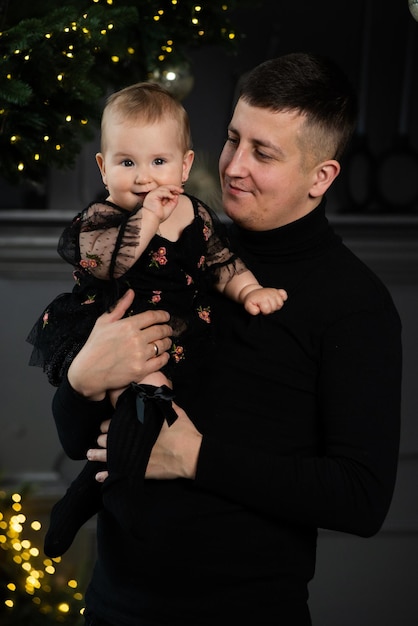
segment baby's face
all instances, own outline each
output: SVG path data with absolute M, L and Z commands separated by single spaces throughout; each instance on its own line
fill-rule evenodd
M 161 120 L 151 124 L 136 120 L 125 121 L 111 116 L 106 125 L 106 136 L 103 141 L 104 151 L 96 156 L 103 180 L 109 191 L 109 200 L 128 210 L 132 210 L 142 203 L 146 194 L 150 191 L 162 185 L 170 184 L 179 186 L 187 180 L 192 162 L 189 150 L 185 151 L 181 143 L 181 135 L 177 123 L 171 119 Z

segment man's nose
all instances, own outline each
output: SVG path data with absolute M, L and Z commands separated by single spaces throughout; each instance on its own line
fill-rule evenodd
M 244 177 L 248 171 L 248 162 L 247 155 L 244 149 L 239 146 L 230 156 L 225 169 L 225 173 L 231 178 L 236 177 Z

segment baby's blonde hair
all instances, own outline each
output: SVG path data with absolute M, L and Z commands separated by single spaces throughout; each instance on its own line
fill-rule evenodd
M 107 100 L 102 116 L 101 127 L 101 148 L 104 153 L 108 117 L 111 113 L 125 120 L 134 122 L 138 120 L 151 124 L 170 117 L 178 124 L 179 132 L 179 139 L 184 153 L 192 148 L 191 130 L 188 115 L 181 103 L 168 91 L 156 83 L 146 82 L 141 82 L 129 86 L 112 94 Z

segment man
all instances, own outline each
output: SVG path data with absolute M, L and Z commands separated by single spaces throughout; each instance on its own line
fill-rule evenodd
M 191 392 L 177 395 L 179 417 L 171 427 L 164 425 L 151 453 L 145 480 L 147 499 L 137 504 L 132 473 L 123 458 L 123 442 L 129 441 L 130 455 L 139 441 L 136 426 L 121 428 L 104 421 L 98 449 L 90 449 L 88 458 L 109 461 L 109 472 L 127 476 L 133 507 L 141 505 L 146 521 L 140 538 L 125 537 L 108 512 L 100 513 L 98 523 L 98 559 L 87 594 L 87 624 L 120 626 L 157 625 L 229 626 L 233 624 L 308 626 L 311 622 L 308 606 L 308 585 L 314 574 L 317 531 L 319 527 L 368 536 L 378 532 L 390 506 L 395 481 L 399 441 L 401 366 L 401 324 L 389 293 L 376 276 L 344 246 L 326 221 L 324 195 L 340 172 L 340 158 L 355 126 L 355 100 L 344 75 L 328 60 L 308 54 L 289 54 L 257 66 L 243 82 L 220 161 L 223 206 L 234 223 L 230 230 L 231 244 L 262 283 L 286 288 L 289 298 L 282 310 L 267 316 L 250 317 L 233 303 L 215 300 L 213 309 L 218 323 L 213 362 L 206 365 Z M 143 359 L 130 353 L 129 341 L 120 332 L 127 320 L 118 320 L 129 306 L 129 293 L 108 318 L 104 316 L 68 372 L 68 379 L 57 392 L 53 409 L 64 448 L 74 424 L 80 437 L 80 454 L 89 439 L 82 434 L 86 424 L 106 419 L 104 391 L 130 382 L 141 370 Z M 119 355 L 111 355 L 117 336 Z M 101 380 L 96 376 L 100 359 Z

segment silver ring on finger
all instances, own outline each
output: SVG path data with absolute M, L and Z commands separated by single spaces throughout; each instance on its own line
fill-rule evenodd
M 158 346 L 156 342 L 153 342 L 154 349 L 155 353 L 154 355 L 156 358 L 159 354 L 159 350 Z

